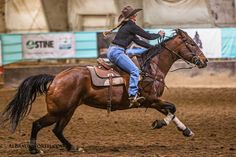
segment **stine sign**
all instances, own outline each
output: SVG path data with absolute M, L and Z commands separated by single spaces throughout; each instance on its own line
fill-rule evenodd
M 75 57 L 75 38 L 74 34 L 70 33 L 63 33 L 61 34 L 37 34 L 23 35 L 22 38 L 23 55 L 24 59 L 34 59 L 53 58 L 66 58 Z

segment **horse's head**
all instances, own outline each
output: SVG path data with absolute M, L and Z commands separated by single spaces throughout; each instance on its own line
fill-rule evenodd
M 176 36 L 174 40 L 176 44 L 177 45 L 178 45 L 176 50 L 177 52 L 177 57 L 180 58 L 181 58 L 198 66 L 198 68 L 203 68 L 207 66 L 208 59 L 207 61 L 207 59 L 196 43 L 193 40 L 187 33 L 180 29 L 177 29 L 176 32 Z

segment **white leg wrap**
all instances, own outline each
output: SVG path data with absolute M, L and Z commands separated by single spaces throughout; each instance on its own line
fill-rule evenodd
M 173 118 L 173 122 L 181 131 L 182 129 L 182 131 L 186 129 L 186 126 L 175 116 L 174 120 Z
M 165 123 L 168 125 L 172 120 L 174 116 L 172 113 L 168 113 L 168 114 L 164 119 Z

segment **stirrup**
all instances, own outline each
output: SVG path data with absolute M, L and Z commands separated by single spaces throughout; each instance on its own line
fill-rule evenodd
M 138 102 L 130 102 L 129 108 L 136 107 L 140 107 L 142 105 Z
M 139 103 L 145 100 L 145 97 L 140 96 L 140 97 L 137 95 L 133 96 L 135 97 L 131 97 L 129 98 L 130 102 L 130 106 L 129 104 L 130 109 L 132 107 L 138 107 L 142 105 Z

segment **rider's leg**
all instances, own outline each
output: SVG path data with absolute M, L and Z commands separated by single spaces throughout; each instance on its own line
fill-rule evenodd
M 147 51 L 147 49 L 145 48 L 140 47 L 136 47 L 134 48 L 130 48 L 126 50 L 126 53 L 129 55 L 127 56 L 140 55 L 143 53 Z
M 135 96 L 137 94 L 138 90 L 139 73 L 140 72 L 136 65 L 133 62 L 126 54 L 122 53 L 123 54 L 120 54 L 116 61 L 116 65 L 117 65 L 122 69 L 128 73 L 130 74 L 129 89 L 129 96 Z
M 131 99 L 131 101 L 136 102 L 141 99 L 144 99 L 144 97 L 138 97 L 137 93 L 138 91 L 139 71 L 140 72 L 136 65 L 133 62 L 124 52 L 124 49 L 120 47 L 116 46 L 113 46 L 109 48 L 107 56 L 108 56 L 109 60 L 118 66 L 125 71 L 130 74 L 129 89 L 129 91 L 128 92 Z
M 140 71 L 130 58 L 125 54 L 121 54 L 119 58 L 117 59 L 116 64 L 122 69 L 126 71 L 130 74 L 129 89 L 128 93 L 129 93 L 130 106 L 128 107 L 138 107 L 140 106 L 140 102 L 144 100 L 146 98 L 138 96 L 138 87 L 139 75 Z
M 112 62 L 117 65 L 122 69 L 128 73 L 130 74 L 130 79 L 129 92 L 128 90 L 130 97 L 131 95 L 133 96 L 137 94 L 138 90 L 138 85 L 139 73 L 139 69 L 137 67 L 129 57 L 124 53 L 125 49 L 118 46 L 113 46 L 109 48 L 107 56 L 111 62 Z

